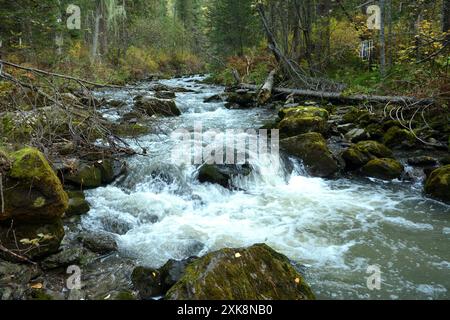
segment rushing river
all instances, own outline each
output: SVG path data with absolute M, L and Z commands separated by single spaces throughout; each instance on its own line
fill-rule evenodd
M 450 299 L 450 207 L 424 198 L 420 186 L 410 183 L 339 179 L 327 180 L 306 176 L 298 163 L 293 162 L 294 170 L 292 174 L 268 161 L 258 163 L 252 175 L 235 182 L 243 191 L 229 191 L 219 186 L 198 183 L 195 178 L 197 166 L 174 163 L 171 159 L 174 141 L 170 136 L 171 130 L 179 128 L 192 129 L 195 123 L 202 122 L 203 130 L 214 129 L 218 130 L 258 128 L 268 120 L 274 120 L 274 112 L 262 109 L 244 110 L 227 110 L 222 103 L 203 103 L 204 98 L 220 92 L 223 88 L 197 84 L 190 78 L 163 81 L 169 85 L 190 88 L 198 91 L 193 93 L 177 93 L 176 102 L 183 113 L 181 117 L 157 119 L 155 132 L 130 143 L 139 150 L 146 147 L 150 156 L 135 156 L 129 160 L 129 175 L 115 184 L 89 191 L 88 199 L 93 209 L 82 219 L 85 229 L 100 229 L 119 234 L 120 255 L 137 259 L 142 264 L 158 268 L 169 259 L 181 259 L 226 247 L 239 247 L 264 242 L 283 253 L 300 266 L 319 299 Z M 367 273 L 368 266 L 378 266 L 381 272 L 380 290 L 368 290 L 367 278 L 374 273 Z M 107 97 L 125 99 L 131 104 L 134 93 L 120 92 L 105 92 Z M 117 110 L 106 111 L 106 116 L 117 119 Z

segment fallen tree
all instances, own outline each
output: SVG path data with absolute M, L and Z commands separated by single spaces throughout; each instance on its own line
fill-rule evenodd
M 278 70 L 274 69 L 269 74 L 263 86 L 259 92 L 257 97 L 258 103 L 259 105 L 263 105 L 269 101 L 272 95 L 272 92 L 274 84 L 275 76 L 277 71 Z
M 326 100 L 335 101 L 345 103 L 359 103 L 363 102 L 382 103 L 407 104 L 420 105 L 431 105 L 435 104 L 435 100 L 431 98 L 424 98 L 424 99 L 408 96 L 390 96 L 368 95 L 359 94 L 357 95 L 347 95 L 341 92 L 335 92 L 319 91 L 304 89 L 297 89 L 273 87 L 273 92 L 282 94 L 299 96 L 307 98 L 325 99 Z M 242 89 L 258 90 L 260 86 L 248 84 L 240 84 Z

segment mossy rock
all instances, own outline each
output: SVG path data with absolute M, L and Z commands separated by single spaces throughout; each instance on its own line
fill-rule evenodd
M 142 124 L 136 123 L 123 123 L 115 125 L 114 125 L 112 129 L 115 134 L 122 137 L 138 137 L 149 133 L 150 132 L 150 128 L 149 127 Z
M 92 188 L 96 188 L 102 185 L 102 173 L 100 168 L 93 164 L 81 164 L 79 168 L 68 174 L 65 174 L 63 179 L 66 184 L 67 182 L 87 189 Z
M 393 158 L 393 154 L 391 150 L 382 144 L 376 141 L 369 140 L 367 141 L 362 141 L 350 147 L 344 151 L 342 156 L 346 163 L 346 168 L 350 170 L 357 169 L 363 166 L 371 160 L 377 158 Z
M 36 224 L 16 224 L 9 221 L 6 221 L 0 224 L 0 240 L 3 246 L 16 254 L 23 255 L 33 260 L 42 258 L 54 253 L 58 252 L 60 244 L 65 234 L 63 224 L 61 219 L 52 222 Z M 17 258 L 9 254 L 0 252 L 0 257 L 6 260 L 20 262 Z
M 142 267 L 137 267 L 133 270 L 131 278 L 134 288 L 138 291 L 141 299 L 147 300 L 163 295 L 161 276 L 159 271 L 155 269 L 148 268 Z
M 385 180 L 389 180 L 401 178 L 404 171 L 404 167 L 401 163 L 394 159 L 388 158 L 382 158 L 378 159 L 374 159 L 370 161 L 362 167 L 361 172 L 366 176 Z
M 371 116 L 368 110 L 364 109 L 361 109 L 354 107 L 343 116 L 343 123 L 351 123 L 358 124 L 362 122 L 362 121 L 366 121 L 367 122 L 370 118 Z
M 61 218 L 68 207 L 68 197 L 64 190 L 60 181 L 41 152 L 33 148 L 25 148 L 15 152 L 11 153 L 7 156 L 10 162 L 10 167 L 6 174 L 6 179 L 4 190 L 5 209 L 3 213 L 0 213 L 0 221 L 10 219 L 14 219 L 14 221 L 34 222 L 51 221 Z
M 425 185 L 425 193 L 433 198 L 450 204 L 450 165 L 447 165 L 434 170 L 431 174 L 427 179 Z
M 90 208 L 89 204 L 86 200 L 83 192 L 77 191 L 68 191 L 69 201 L 69 205 L 67 210 L 66 211 L 66 215 L 67 217 L 85 214 L 89 212 Z
M 126 164 L 125 162 L 113 159 L 104 159 L 96 162 L 96 166 L 100 169 L 102 182 L 104 184 L 108 184 L 113 182 L 121 175 L 125 173 L 126 169 Z
M 227 102 L 228 103 L 232 105 L 233 104 L 239 105 L 239 108 L 246 108 L 255 107 L 256 95 L 254 92 L 249 92 L 243 91 L 245 92 L 236 92 L 228 93 L 226 100 Z
M 372 123 L 365 128 L 366 131 L 369 135 L 372 140 L 380 141 L 382 140 L 385 133 L 381 124 L 376 123 Z
M 234 177 L 241 176 L 247 176 L 251 174 L 252 170 L 249 165 L 214 165 L 206 164 L 200 167 L 197 179 L 202 183 L 209 183 L 218 184 L 226 188 L 233 189 L 232 180 Z
M 416 143 L 416 139 L 413 133 L 406 129 L 402 129 L 398 127 L 391 127 L 385 134 L 383 138 L 384 144 L 390 147 L 395 148 L 402 148 L 404 147 L 409 148 L 413 147 Z
M 137 108 L 145 113 L 149 116 L 158 115 L 162 116 L 171 117 L 180 116 L 181 112 L 176 105 L 175 101 L 167 99 L 160 99 L 153 97 L 149 96 L 145 96 L 137 100 L 135 104 L 136 108 Z
M 277 128 L 280 130 L 280 134 L 286 137 L 290 137 L 310 132 L 326 133 L 328 129 L 327 122 L 329 116 L 328 111 L 322 108 L 314 107 L 292 107 L 280 110 L 279 115 L 281 120 L 279 123 Z
M 301 159 L 306 168 L 311 175 L 321 177 L 329 177 L 336 173 L 339 169 L 338 163 L 334 158 L 327 145 L 326 141 L 321 134 L 312 132 L 281 140 L 280 145 L 286 152 Z
M 166 299 L 171 300 L 311 300 L 316 298 L 304 280 L 302 275 L 297 272 L 285 256 L 276 252 L 265 244 L 258 244 L 248 248 L 232 249 L 223 249 L 209 254 L 193 262 L 187 266 L 184 276 L 166 293 Z

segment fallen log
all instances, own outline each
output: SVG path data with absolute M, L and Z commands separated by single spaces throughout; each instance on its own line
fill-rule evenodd
M 334 92 L 318 91 L 302 89 L 279 88 L 275 87 L 272 92 L 290 95 L 290 94 L 310 98 L 315 98 L 346 103 L 359 103 L 363 102 L 384 103 L 423 105 L 431 105 L 435 104 L 435 100 L 431 98 L 424 98 L 424 99 L 408 96 L 389 96 L 367 95 L 346 95 L 341 92 Z M 260 88 L 256 85 L 246 84 L 241 84 L 240 86 L 245 89 L 257 90 Z
M 259 92 L 258 95 L 257 100 L 259 105 L 263 105 L 268 102 L 272 95 L 273 85 L 274 87 L 274 81 L 277 70 L 273 69 L 269 74 L 263 86 Z

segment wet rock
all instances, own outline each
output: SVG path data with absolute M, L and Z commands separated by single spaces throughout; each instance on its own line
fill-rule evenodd
M 365 125 L 363 124 L 368 124 L 372 121 L 371 120 L 375 118 L 373 114 L 372 114 L 366 109 L 361 109 L 354 107 L 348 111 L 348 112 L 343 115 L 342 120 L 343 124 L 347 123 L 360 124 Z
M 72 265 L 79 265 L 87 254 L 87 252 L 84 248 L 75 247 L 73 248 L 68 248 L 56 254 L 50 256 L 43 260 L 40 264 L 43 270 L 49 270 Z
M 155 97 L 159 98 L 160 99 L 172 99 L 176 98 L 176 94 L 174 92 L 170 91 L 157 91 L 159 92 L 155 92 Z
M 164 295 L 162 286 L 161 275 L 159 271 L 155 269 L 140 267 L 136 267 L 133 271 L 131 278 L 134 287 L 139 293 L 140 298 L 146 300 L 147 300 Z
M 21 300 L 25 298 L 26 292 L 29 288 L 28 283 L 33 279 L 39 276 L 42 272 L 37 266 L 18 264 L 0 260 L 0 300 Z
M 100 169 L 101 173 L 101 180 L 103 184 L 109 184 L 113 182 L 119 177 L 124 174 L 125 174 L 127 169 L 126 162 L 113 159 L 104 159 L 96 162 L 96 166 Z
M 187 267 L 183 276 L 166 294 L 166 299 L 171 300 L 301 300 L 314 299 L 314 295 L 302 277 L 294 268 L 285 256 L 276 252 L 265 244 L 259 244 L 248 248 L 234 249 L 223 249 L 209 254 L 191 263 Z
M 361 170 L 364 175 L 375 178 L 386 180 L 399 179 L 402 175 L 404 171 L 404 168 L 402 164 L 396 160 L 388 158 L 383 158 L 379 159 L 373 159 L 363 166 Z
M 427 179 L 425 185 L 425 193 L 433 198 L 450 204 L 450 165 L 446 165 L 437 169 L 433 171 Z
M 106 254 L 115 251 L 117 251 L 118 247 L 116 241 L 116 236 L 110 233 L 104 232 L 96 232 L 94 233 L 85 233 L 81 236 L 83 245 L 88 249 L 96 253 L 102 254 Z
M 218 94 L 211 96 L 204 99 L 204 103 L 218 103 L 226 101 L 227 95 L 225 94 Z
M 66 211 L 66 216 L 69 217 L 77 215 L 80 215 L 88 213 L 90 209 L 90 204 L 86 201 L 84 193 L 80 191 L 68 191 L 67 193 L 69 197 L 69 205 L 67 210 Z
M 349 141 L 355 143 L 366 140 L 370 137 L 366 130 L 358 128 L 356 128 L 351 130 L 345 134 L 345 138 Z
M 421 156 L 417 157 L 409 158 L 407 161 L 409 165 L 421 167 L 433 166 L 437 165 L 437 161 L 435 158 L 427 156 Z
M 255 100 L 256 94 L 253 92 L 248 91 L 244 90 L 237 90 L 236 92 L 232 92 L 227 95 L 226 101 L 227 101 L 229 106 L 235 105 L 240 107 L 238 108 L 251 108 L 256 106 L 255 104 Z
M 336 173 L 339 169 L 338 164 L 329 149 L 326 141 L 321 134 L 312 132 L 281 140 L 280 145 L 286 152 L 299 158 L 302 160 L 306 168 L 311 175 L 321 177 L 329 177 Z
M 96 188 L 102 185 L 102 174 L 101 169 L 94 164 L 81 163 L 79 167 L 64 175 L 63 180 L 66 184 L 67 182 L 86 189 L 92 188 Z
M 378 142 L 368 140 L 370 141 L 362 141 L 350 147 L 344 151 L 342 156 L 345 161 L 347 170 L 357 169 L 361 167 L 371 160 L 377 158 L 393 158 L 393 154 L 391 150 L 382 144 Z
M 186 268 L 189 264 L 197 259 L 197 257 L 192 257 L 187 259 L 179 261 L 175 260 L 169 260 L 164 266 L 159 269 L 162 289 L 162 291 L 164 294 L 174 285 L 181 279 L 185 272 Z
M 383 138 L 383 141 L 386 146 L 393 148 L 413 148 L 416 143 L 416 139 L 413 133 L 406 129 L 401 129 L 395 126 L 389 129 L 385 134 Z
M 284 108 L 280 111 L 279 116 L 281 120 L 278 126 L 281 135 L 289 137 L 311 132 L 325 133 L 328 129 L 327 123 L 328 119 L 328 113 L 325 109 L 316 107 L 303 107 Z
M 30 223 L 25 223 L 15 224 L 9 221 L 0 224 L 0 241 L 4 247 L 17 254 L 28 257 L 29 259 L 34 260 L 43 258 L 51 254 L 58 252 L 60 244 L 65 234 L 63 225 L 61 219 L 58 219 L 52 222 Z M 0 258 L 15 262 L 24 262 L 14 256 L 4 252 L 0 252 Z
M 109 100 L 108 103 L 109 106 L 115 108 L 121 108 L 126 106 L 127 105 L 126 101 L 113 99 L 111 100 Z
M 342 134 L 345 134 L 354 129 L 355 129 L 355 124 L 351 123 L 347 123 L 347 124 L 338 125 L 337 128 L 338 132 Z
M 153 97 L 149 96 L 145 96 L 135 102 L 135 107 L 140 110 L 144 112 L 148 116 L 158 115 L 170 117 L 176 116 L 180 116 L 181 112 L 178 108 L 173 100 L 164 99 L 160 99 Z
M 231 181 L 234 177 L 241 176 L 247 176 L 251 174 L 252 170 L 249 165 L 210 165 L 206 164 L 200 167 L 198 175 L 198 180 L 202 183 L 209 183 L 218 184 L 226 188 L 233 188 Z
M 58 178 L 43 155 L 38 150 L 31 148 L 25 148 L 6 156 L 6 152 L 3 151 L 4 154 L 3 159 L 8 159 L 9 169 L 6 173 L 6 178 L 3 182 L 4 212 L 0 212 L 0 222 L 13 218 L 15 222 L 23 221 L 29 223 L 34 222 L 51 221 L 62 217 L 68 206 L 68 198 Z

